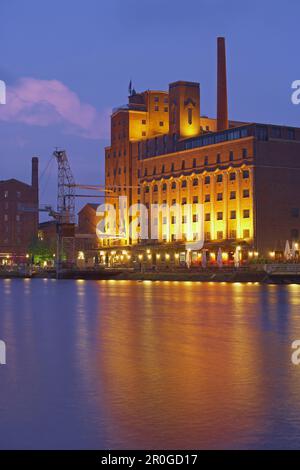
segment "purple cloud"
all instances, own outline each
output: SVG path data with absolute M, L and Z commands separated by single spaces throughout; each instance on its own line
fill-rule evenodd
M 80 136 L 85 138 L 96 139 L 107 138 L 109 132 L 108 127 L 110 110 L 105 110 L 100 113 L 91 105 L 80 101 L 79 97 L 65 85 L 57 80 L 40 80 L 28 77 L 20 79 L 15 86 L 7 87 L 6 105 L 0 107 L 0 121 L 13 122 L 20 122 L 29 125 L 42 126 L 61 125 L 63 132 Z

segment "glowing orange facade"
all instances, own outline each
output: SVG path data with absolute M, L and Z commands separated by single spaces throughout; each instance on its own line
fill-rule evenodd
M 248 252 L 258 251 L 262 254 L 274 250 L 280 250 L 286 240 L 299 240 L 300 222 L 298 189 L 300 181 L 300 129 L 287 127 L 228 121 L 225 52 L 224 40 L 219 38 L 218 45 L 218 107 L 217 120 L 200 115 L 200 83 L 181 81 L 169 84 L 169 92 L 151 91 L 131 94 L 127 105 L 114 110 L 111 120 L 111 144 L 106 150 L 105 160 L 106 170 L 106 188 L 112 190 L 106 200 L 118 209 L 118 196 L 127 196 L 129 205 L 142 203 L 149 207 L 153 204 L 204 204 L 204 231 L 206 247 L 220 246 L 227 249 L 241 243 Z M 159 243 L 175 243 L 175 238 L 172 220 L 159 217 Z M 182 241 L 191 241 L 196 238 L 194 217 L 188 225 L 183 217 L 182 222 Z M 120 240 L 108 239 L 107 244 L 133 245 L 142 242 L 138 237 L 132 238 L 129 233 L 126 238 Z M 131 221 L 128 215 L 127 224 Z

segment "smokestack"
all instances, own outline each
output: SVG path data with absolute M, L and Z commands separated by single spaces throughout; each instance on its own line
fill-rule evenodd
M 226 64 L 225 37 L 218 37 L 217 40 L 217 130 L 220 131 L 228 128 L 228 115 L 227 92 Z
M 38 169 L 39 161 L 37 157 L 33 157 L 32 160 L 32 182 L 31 180 L 32 187 L 35 191 L 36 195 L 36 202 L 38 202 L 39 185 L 38 176 Z

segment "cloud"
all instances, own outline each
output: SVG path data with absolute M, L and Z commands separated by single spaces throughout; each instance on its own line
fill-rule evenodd
M 7 89 L 6 105 L 0 106 L 0 121 L 23 123 L 29 125 L 46 127 L 53 125 L 57 125 L 61 126 L 63 132 L 91 139 L 103 139 L 108 138 L 108 127 L 110 110 L 98 111 L 91 105 L 80 101 L 79 97 L 63 83 L 57 80 L 41 80 L 29 77 L 27 78 L 22 78 L 13 86 L 8 86 Z

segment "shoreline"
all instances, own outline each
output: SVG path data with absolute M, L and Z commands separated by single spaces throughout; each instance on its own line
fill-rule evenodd
M 150 272 L 123 271 L 119 270 L 88 271 L 69 271 L 61 273 L 59 280 L 101 280 L 130 281 L 153 281 L 200 282 L 233 283 L 248 283 L 271 284 L 300 284 L 300 274 L 290 273 L 271 274 L 263 270 L 240 270 L 217 270 L 193 271 L 189 272 L 185 271 L 179 272 L 174 271 Z M 30 274 L 26 274 L 17 272 L 1 272 L 0 279 L 56 279 L 56 272 L 38 272 Z

